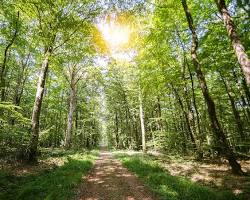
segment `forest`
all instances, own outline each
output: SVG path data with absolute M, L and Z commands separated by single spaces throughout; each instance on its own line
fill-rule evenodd
M 202 199 L 250 199 L 250 0 L 52 0 L 0 0 L 1 5 L 0 10 L 0 199 L 46 200 L 59 199 L 113 200 Z

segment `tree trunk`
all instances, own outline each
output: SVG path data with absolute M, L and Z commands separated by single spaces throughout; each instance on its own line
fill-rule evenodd
M 37 160 L 37 153 L 39 134 L 39 123 L 40 113 L 42 105 L 44 91 L 46 78 L 48 70 L 49 64 L 49 59 L 52 52 L 52 47 L 48 47 L 50 48 L 47 48 L 44 55 L 44 59 L 42 63 L 41 69 L 37 86 L 37 90 L 34 105 L 32 115 L 32 128 L 31 133 L 32 131 L 29 149 L 29 161 L 32 162 Z
M 190 77 L 192 92 L 193 105 L 195 110 L 197 120 L 196 118 L 197 123 L 198 135 L 200 137 L 201 137 L 201 133 L 200 122 L 200 115 L 197 107 L 196 100 L 194 85 L 193 76 L 190 69 L 189 65 L 187 65 Z M 200 139 L 201 141 L 201 138 Z
M 233 69 L 232 71 L 235 81 L 236 84 L 239 92 L 240 92 L 241 101 L 240 103 L 244 111 L 244 114 L 249 124 L 250 117 L 250 113 L 249 104 L 246 100 L 242 90 L 241 87 L 241 83 L 238 79 L 236 72 Z M 246 92 L 245 90 L 245 95 L 247 96 Z M 244 81 L 244 76 L 243 79 Z
M 171 86 L 174 92 L 178 102 L 181 108 L 183 115 L 185 119 L 188 130 L 189 136 L 191 140 L 193 149 L 196 150 L 197 150 L 197 148 L 194 136 L 192 131 L 191 126 L 189 119 L 188 113 L 186 112 L 182 101 L 178 92 L 175 87 L 171 84 Z
M 5 74 L 6 76 L 5 72 L 7 60 L 8 52 L 11 47 L 13 44 L 17 36 L 18 32 L 18 28 L 19 14 L 19 10 L 17 13 L 17 20 L 15 26 L 16 26 L 15 29 L 13 36 L 9 43 L 6 47 L 4 53 L 3 61 L 0 71 L 0 81 L 1 97 L 1 101 L 5 101 L 5 88 L 6 87 L 5 83 L 6 85 Z
M 142 96 L 140 88 L 139 91 L 139 105 L 140 117 L 141 131 L 142 143 L 142 147 L 143 153 L 146 153 L 146 145 L 145 132 L 144 117 L 143 107 L 142 102 Z
M 176 124 L 174 119 L 173 122 L 175 125 L 175 130 L 176 128 L 175 132 L 178 132 L 176 133 L 180 132 L 182 137 L 183 138 L 182 143 L 181 145 L 183 154 L 186 155 L 188 153 L 187 149 L 188 151 L 187 146 L 187 138 L 185 133 L 186 133 L 185 129 L 184 128 L 184 123 L 183 118 L 182 120 L 183 115 L 179 115 L 180 120 L 177 119 L 179 118 L 175 117 L 176 121 L 178 121 L 180 122 L 178 124 Z M 174 112 L 173 115 L 174 117 Z
M 122 92 L 124 101 L 125 110 L 126 122 L 126 126 L 128 135 L 126 139 L 127 139 L 127 142 L 130 146 L 132 143 L 133 127 L 132 125 L 134 125 L 131 122 L 131 114 L 129 106 L 127 99 L 127 95 L 125 91 L 122 88 Z
M 242 44 L 240 39 L 238 35 L 232 19 L 227 9 L 225 2 L 225 0 L 215 0 L 216 3 L 219 11 L 223 18 L 228 34 L 229 37 L 231 41 L 237 58 L 240 65 L 242 71 L 245 77 L 247 84 L 250 85 L 250 61 L 248 55 L 246 54 L 244 46 Z
M 184 68 L 184 77 L 185 75 L 185 66 L 187 66 L 188 71 L 190 79 L 192 92 L 192 100 L 196 116 L 197 130 L 198 131 L 197 133 L 199 141 L 198 145 L 199 149 L 197 149 L 200 153 L 201 156 L 202 152 L 201 154 L 202 139 L 201 134 L 200 119 L 200 115 L 197 107 L 196 100 L 194 84 L 193 76 L 187 59 L 185 50 L 185 46 L 181 38 L 178 28 L 177 29 L 177 35 L 179 38 L 182 50 L 183 50 L 183 54 L 184 62 L 183 60 Z M 195 131 L 196 129 L 195 123 L 194 121 Z M 192 112 L 193 116 L 194 116 L 193 110 Z
M 250 93 L 249 88 L 247 84 L 245 79 L 243 77 L 242 81 L 242 85 L 247 99 L 248 103 L 248 108 L 250 105 Z
M 75 128 L 77 131 L 79 124 L 78 126 L 79 115 L 79 111 L 77 110 L 79 110 L 77 106 L 77 102 L 76 101 L 75 115 Z
M 242 126 L 240 115 L 237 109 L 236 109 L 234 97 L 232 96 L 232 92 L 230 87 L 228 83 L 225 79 L 221 73 L 222 72 L 219 72 L 227 93 L 231 106 L 235 120 L 236 124 L 238 129 L 237 130 L 242 140 L 244 140 L 244 133 L 243 124 Z
M 119 147 L 119 124 L 117 111 L 115 111 L 115 134 L 116 148 L 117 150 Z
M 236 174 L 243 174 L 240 164 L 237 162 L 235 156 L 226 139 L 226 137 L 224 133 L 218 120 L 215 106 L 214 102 L 209 93 L 205 78 L 201 69 L 200 63 L 197 56 L 198 42 L 198 38 L 196 32 L 196 30 L 194 26 L 192 16 L 189 10 L 187 5 L 186 0 L 182 0 L 182 3 L 188 23 L 190 31 L 192 32 L 192 42 L 191 53 L 193 64 L 195 68 L 199 82 L 200 87 L 202 91 L 205 101 L 207 105 L 209 117 L 212 129 L 218 140 L 220 148 L 221 153 L 223 153 L 226 158 L 229 162 L 230 165 L 232 169 L 232 172 Z
M 161 131 L 162 133 L 163 129 L 162 115 L 161 112 L 161 104 L 160 97 L 161 96 L 157 95 L 157 100 L 156 104 L 157 108 L 157 119 L 158 117 L 157 122 L 157 127 L 158 131 Z
M 71 139 L 73 130 L 73 119 L 76 106 L 76 86 L 75 84 L 71 84 L 70 89 L 70 102 L 68 115 L 67 126 L 66 134 L 65 139 L 65 143 L 64 145 L 66 149 L 70 148 L 71 143 Z
M 73 123 L 74 115 L 76 107 L 76 91 L 77 83 L 79 79 L 77 79 L 77 75 L 78 71 L 76 68 L 76 65 L 73 65 L 71 69 L 70 71 L 69 69 L 70 77 L 70 100 L 67 123 L 67 128 L 65 137 L 65 141 L 64 145 L 66 149 L 70 148 L 71 144 L 71 139 L 73 131 Z
M 25 62 L 24 63 L 22 59 L 21 70 L 22 71 L 18 72 L 18 76 L 16 82 L 17 84 L 15 89 L 14 92 L 13 104 L 17 106 L 19 106 L 21 102 L 21 100 L 23 93 L 25 84 L 27 80 L 28 76 L 25 72 L 28 62 L 30 55 L 29 53 L 28 55 Z M 11 119 L 11 125 L 14 125 L 15 123 L 15 119 L 13 119 L 15 118 Z

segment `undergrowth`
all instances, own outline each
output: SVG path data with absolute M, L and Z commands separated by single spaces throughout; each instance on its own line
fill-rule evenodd
M 50 169 L 42 170 L 41 172 L 34 174 L 29 174 L 20 176 L 16 175 L 10 171 L 0 170 L 0 199 L 3 200 L 53 200 L 57 199 L 64 200 L 72 199 L 74 195 L 75 191 L 82 179 L 82 176 L 88 172 L 92 168 L 94 159 L 96 158 L 96 152 L 88 152 L 82 153 L 62 151 L 56 152 L 49 152 L 50 156 L 58 157 L 64 160 L 64 164 L 60 166 Z
M 218 191 L 214 189 L 204 186 L 198 184 L 193 182 L 185 177 L 177 176 L 172 176 L 169 172 L 164 169 L 155 161 L 149 156 L 145 155 L 137 154 L 133 155 L 121 154 L 115 154 L 121 160 L 123 165 L 128 168 L 131 172 L 135 173 L 150 189 L 158 195 L 160 199 L 169 200 L 233 200 L 238 199 L 234 194 L 228 191 Z

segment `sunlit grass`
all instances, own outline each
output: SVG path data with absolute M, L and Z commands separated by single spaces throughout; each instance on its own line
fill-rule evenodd
M 92 153 L 79 153 L 65 152 L 60 151 L 53 153 L 52 151 L 51 154 L 55 157 L 59 157 L 66 161 L 65 162 L 64 165 L 48 170 L 44 170 L 36 174 L 31 174 L 19 176 L 13 174 L 13 173 L 1 170 L 0 173 L 0 199 L 5 199 L 12 200 L 16 199 L 25 200 L 52 200 L 56 199 L 65 200 L 72 199 L 75 193 L 76 189 L 79 185 L 82 180 L 82 176 L 88 172 L 92 168 L 94 159 L 96 158 L 96 152 Z
M 157 194 L 158 194 L 161 199 L 176 200 L 228 200 L 239 199 L 235 195 L 230 192 L 226 191 L 218 191 L 211 188 L 207 187 L 194 183 L 190 180 L 184 177 L 174 176 L 170 175 L 166 170 L 159 166 L 157 162 L 152 160 L 149 156 L 144 156 L 139 154 L 135 155 L 121 154 L 117 154 L 117 156 L 122 162 L 124 166 L 134 173 L 147 185 Z

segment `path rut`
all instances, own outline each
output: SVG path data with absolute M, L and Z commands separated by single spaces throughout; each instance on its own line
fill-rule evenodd
M 96 162 L 94 168 L 89 175 L 85 177 L 82 186 L 79 188 L 77 200 L 82 200 L 156 200 L 156 198 L 149 189 L 144 186 L 138 179 L 138 178 L 121 165 L 121 164 L 118 160 L 114 158 L 110 152 L 101 152 L 99 158 Z

